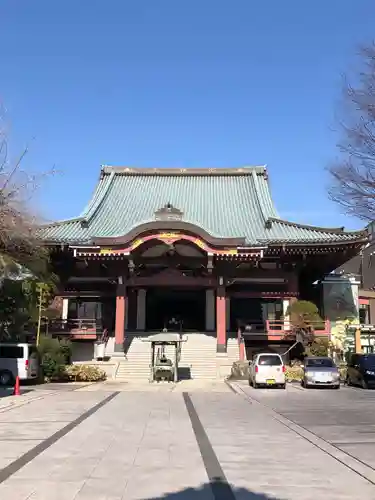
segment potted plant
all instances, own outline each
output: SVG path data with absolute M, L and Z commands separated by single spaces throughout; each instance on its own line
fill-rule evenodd
M 108 340 L 109 335 L 108 334 L 108 330 L 104 329 L 101 335 L 95 344 L 95 358 L 98 360 L 103 360 L 105 357 L 105 351 Z

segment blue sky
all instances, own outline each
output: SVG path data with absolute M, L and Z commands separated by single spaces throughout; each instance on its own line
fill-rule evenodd
M 39 205 L 46 219 L 59 219 L 79 215 L 89 198 L 97 181 L 101 164 L 154 167 L 211 167 L 267 164 L 275 203 L 282 217 L 315 225 L 357 227 L 362 224 L 343 216 L 338 207 L 328 200 L 326 166 L 336 154 L 335 111 L 339 98 L 342 73 L 353 67 L 357 45 L 375 38 L 375 2 L 371 0 L 318 0 L 314 1 L 244 0 L 79 0 L 2 0 L 0 7 L 0 98 L 7 109 L 7 118 L 11 131 L 11 151 L 15 156 L 27 142 L 31 149 L 23 165 L 32 171 L 41 171 L 56 167 L 61 173 L 45 182 L 39 194 Z

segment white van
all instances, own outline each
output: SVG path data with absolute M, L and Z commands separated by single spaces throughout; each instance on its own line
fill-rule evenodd
M 36 379 L 39 374 L 39 358 L 37 348 L 35 345 L 24 343 L 2 343 L 0 346 L 0 386 L 14 385 L 17 375 L 21 380 L 27 380 Z
M 256 355 L 253 361 L 249 363 L 249 384 L 253 386 L 253 388 L 257 388 L 261 386 L 276 386 L 285 389 L 286 387 L 285 366 L 281 356 L 275 353 L 261 353 Z

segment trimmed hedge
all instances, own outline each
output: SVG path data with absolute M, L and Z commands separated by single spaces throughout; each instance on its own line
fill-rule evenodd
M 106 374 L 103 370 L 98 367 L 90 365 L 80 365 L 76 364 L 74 365 L 66 366 L 64 372 L 67 377 L 69 381 L 84 382 L 97 382 L 106 380 Z
M 344 364 L 340 365 L 339 364 L 340 378 L 343 382 L 344 381 L 346 380 L 347 370 L 347 366 Z
M 297 366 L 286 366 L 286 374 L 285 372 L 287 382 L 294 382 L 298 381 L 299 382 L 302 380 L 303 376 L 303 370 L 300 366 L 296 365 Z
M 98 367 L 90 365 L 81 365 L 75 364 L 73 365 L 61 366 L 58 372 L 54 374 L 55 375 L 50 378 L 46 381 L 61 382 L 97 382 L 106 380 L 106 373 Z

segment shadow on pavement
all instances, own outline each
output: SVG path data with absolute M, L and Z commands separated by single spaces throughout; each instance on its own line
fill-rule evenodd
M 4 387 L 6 388 L 1 387 L 0 390 L 0 398 L 8 397 L 9 396 L 13 396 L 14 387 Z M 21 387 L 20 390 L 21 395 L 23 395 L 32 391 L 32 389 L 25 389 Z
M 13 394 L 13 389 L 11 388 L 5 388 L 1 387 L 0 390 L 0 398 L 2 398 L 10 396 Z
M 228 483 L 218 480 L 205 484 L 198 488 L 189 488 L 173 493 L 168 493 L 160 497 L 148 497 L 143 500 L 225 500 L 284 500 L 279 497 L 269 496 L 265 494 L 253 492 L 245 488 L 239 488 L 231 487 Z

